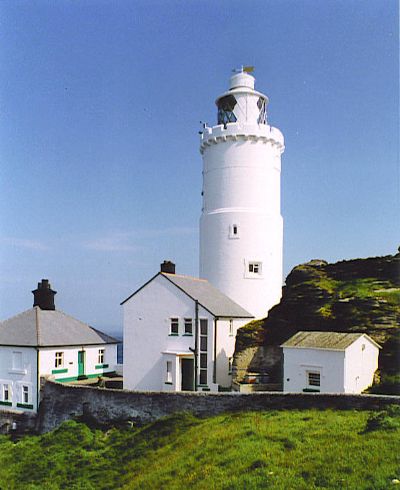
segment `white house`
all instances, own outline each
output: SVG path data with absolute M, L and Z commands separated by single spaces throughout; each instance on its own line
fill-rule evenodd
M 62 312 L 55 309 L 54 302 L 55 291 L 51 290 L 48 280 L 43 279 L 38 285 L 38 289 L 33 292 L 35 300 L 32 308 L 0 323 L 0 409 L 16 409 L 37 411 L 39 403 L 40 377 L 46 375 L 53 375 L 57 381 L 63 382 L 88 377 L 95 377 L 115 370 L 117 362 L 117 340 Z
M 251 319 L 252 315 L 215 288 L 206 280 L 175 274 L 175 265 L 165 261 L 161 266 L 161 271 L 130 296 L 122 302 L 124 313 L 124 388 L 134 390 L 169 391 L 193 390 L 206 391 L 217 391 L 219 387 L 231 387 L 231 364 L 234 351 L 236 331 Z
M 300 331 L 282 344 L 284 360 L 284 368 L 283 381 L 284 391 L 291 392 L 356 393 L 360 393 L 373 383 L 373 377 L 378 365 L 378 359 L 380 346 L 366 334 L 358 333 L 349 333 Z

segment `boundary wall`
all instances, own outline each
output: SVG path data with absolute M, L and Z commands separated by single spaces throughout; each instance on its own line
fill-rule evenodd
M 355 395 L 308 393 L 259 392 L 255 393 L 203 393 L 181 392 L 177 393 L 159 392 L 136 392 L 80 386 L 68 386 L 48 380 L 43 386 L 42 397 L 36 426 L 36 430 L 41 433 L 53 430 L 66 420 L 79 418 L 84 421 L 106 426 L 123 424 L 129 422 L 141 425 L 178 412 L 189 412 L 201 417 L 211 416 L 226 412 L 243 411 L 261 411 L 271 409 L 309 409 L 307 408 L 346 410 L 381 410 L 392 404 L 400 404 L 400 396 L 376 395 Z

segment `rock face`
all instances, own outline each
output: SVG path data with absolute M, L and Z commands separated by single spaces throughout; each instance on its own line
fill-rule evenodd
M 330 264 L 322 260 L 314 260 L 295 267 L 287 277 L 281 302 L 270 311 L 268 318 L 251 322 L 239 330 L 237 335 L 233 369 L 234 382 L 243 382 L 248 372 L 268 375 L 270 383 L 281 383 L 282 355 L 279 345 L 300 330 L 310 330 L 348 332 L 365 332 L 383 347 L 380 353 L 379 368 L 381 378 L 399 376 L 400 367 L 400 253 L 396 255 L 344 261 Z

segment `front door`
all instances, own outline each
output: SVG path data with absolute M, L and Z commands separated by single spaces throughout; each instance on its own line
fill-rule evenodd
M 189 359 L 181 358 L 181 391 L 194 391 L 194 359 Z
M 78 376 L 83 376 L 85 373 L 85 352 L 83 351 L 78 351 Z

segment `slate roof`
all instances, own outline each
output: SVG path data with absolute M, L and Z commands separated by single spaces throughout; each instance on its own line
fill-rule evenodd
M 0 345 L 8 345 L 34 347 L 89 345 L 110 344 L 119 343 L 116 339 L 107 335 L 72 317 L 58 310 L 42 310 L 40 307 L 36 306 L 0 323 Z
M 282 347 L 311 348 L 333 350 L 338 350 L 343 351 L 358 339 L 363 336 L 379 348 L 381 348 L 376 342 L 367 335 L 362 333 L 348 333 L 334 332 L 312 331 L 299 331 L 293 336 L 280 346 Z
M 160 272 L 144 285 L 121 303 L 122 305 L 153 280 L 160 275 L 176 286 L 194 300 L 198 300 L 199 304 L 216 317 L 231 318 L 254 318 L 254 316 L 216 288 L 210 284 L 207 280 L 187 276 Z

